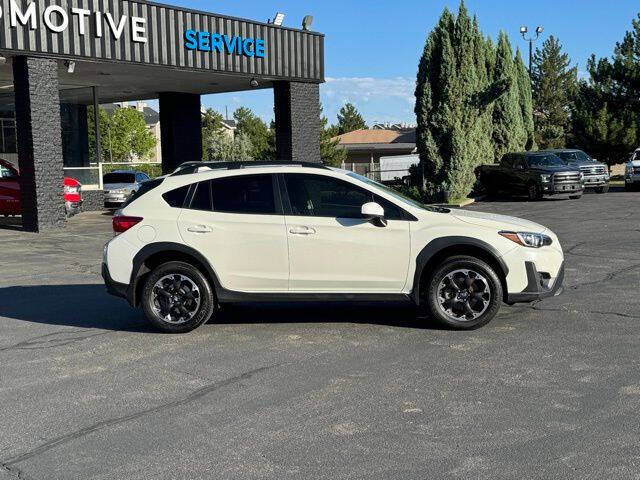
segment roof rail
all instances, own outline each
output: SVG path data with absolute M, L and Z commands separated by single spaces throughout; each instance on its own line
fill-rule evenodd
M 205 161 L 192 161 L 183 163 L 170 175 L 172 176 L 189 174 L 197 172 L 199 168 L 206 167 L 213 170 L 222 169 L 228 169 L 226 170 L 268 166 L 298 166 L 308 168 L 313 168 L 328 169 L 321 163 L 311 162 L 281 161 L 274 160 L 272 161 L 243 161 L 227 162 Z

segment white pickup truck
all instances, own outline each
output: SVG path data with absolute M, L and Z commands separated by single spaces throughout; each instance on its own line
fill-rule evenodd
M 629 160 L 625 166 L 625 190 L 633 190 L 637 189 L 640 184 L 640 148 L 637 148 L 631 156 Z

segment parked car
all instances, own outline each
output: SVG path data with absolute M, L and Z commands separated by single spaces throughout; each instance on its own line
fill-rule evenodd
M 552 153 L 559 157 L 569 165 L 579 168 L 583 175 L 584 179 L 584 189 L 592 188 L 598 193 L 606 193 L 609 189 L 609 181 L 610 177 L 607 165 L 597 161 L 581 150 L 575 149 L 555 149 L 551 150 L 546 150 L 546 152 Z
M 112 209 L 116 209 L 121 207 L 131 195 L 139 189 L 141 183 L 151 178 L 147 174 L 133 170 L 117 170 L 103 175 L 104 204 L 105 208 Z
M 22 214 L 20 182 L 18 170 L 10 163 L 0 158 L 0 214 L 5 216 Z M 65 206 L 65 212 L 68 217 L 78 213 L 82 204 L 81 185 L 77 180 L 69 177 L 63 177 L 63 198 Z
M 520 153 L 508 153 L 503 156 L 499 164 L 478 166 L 475 173 L 484 190 L 490 195 L 501 193 L 516 195 L 526 195 L 531 201 L 541 199 L 545 196 L 568 194 L 571 199 L 579 199 L 583 193 L 583 175 L 577 167 L 567 165 L 564 161 L 554 154 L 546 152 L 524 152 Z
M 469 211 L 424 206 L 390 188 L 355 173 L 314 164 L 264 165 L 239 168 L 237 162 L 234 167 L 162 177 L 145 182 L 113 219 L 114 237 L 104 246 L 102 272 L 108 292 L 126 298 L 132 306 L 142 306 L 148 320 L 160 330 L 177 333 L 190 331 L 213 317 L 221 303 L 257 301 L 409 301 L 441 323 L 456 329 L 473 329 L 488 323 L 499 310 L 501 303 L 529 302 L 560 293 L 564 274 L 563 252 L 556 235 L 545 227 L 523 219 Z
M 625 190 L 633 190 L 637 189 L 640 184 L 640 148 L 630 155 L 629 161 L 625 165 Z

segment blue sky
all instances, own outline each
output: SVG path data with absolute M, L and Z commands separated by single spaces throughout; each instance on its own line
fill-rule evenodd
M 333 0 L 304 1 L 294 0 L 225 2 L 197 0 L 169 0 L 165 3 L 264 21 L 279 11 L 286 13 L 284 25 L 298 28 L 305 14 L 314 15 L 313 30 L 325 33 L 325 71 L 327 82 L 321 86 L 321 98 L 325 114 L 333 123 L 341 105 L 348 101 L 355 104 L 369 123 L 382 121 L 414 123 L 413 91 L 417 65 L 427 34 L 433 27 L 445 6 L 457 12 L 458 0 L 406 0 L 402 2 Z M 640 3 L 636 0 L 540 0 L 532 1 L 510 0 L 467 0 L 466 4 L 471 14 L 477 13 L 482 32 L 495 38 L 500 29 L 509 33 L 513 45 L 521 48 L 526 60 L 529 47 L 518 34 L 519 25 L 525 24 L 532 30 L 539 24 L 545 27 L 538 46 L 550 33 L 558 37 L 583 76 L 587 59 L 593 52 L 598 56 L 610 56 L 615 44 L 631 26 L 631 21 L 640 11 Z M 227 105 L 230 113 L 239 106 L 248 106 L 264 119 L 269 121 L 273 116 L 273 96 L 270 90 L 207 96 L 202 99 L 204 105 L 213 107 L 223 113 Z

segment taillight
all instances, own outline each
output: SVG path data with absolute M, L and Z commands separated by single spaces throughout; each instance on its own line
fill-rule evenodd
M 115 233 L 121 233 L 126 231 L 137 224 L 144 219 L 142 217 L 124 216 L 113 216 L 112 223 L 113 229 Z

